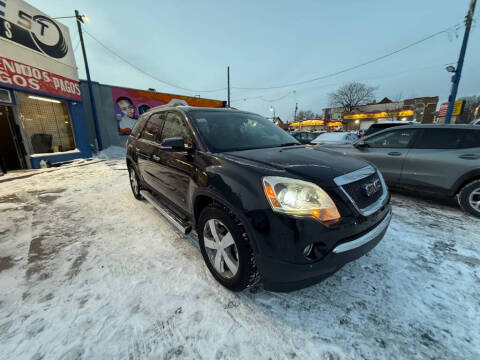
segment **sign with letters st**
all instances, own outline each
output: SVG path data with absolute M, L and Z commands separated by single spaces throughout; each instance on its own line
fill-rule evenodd
M 78 74 L 68 28 L 32 6 L 21 0 L 0 0 L 0 85 L 16 88 L 22 88 L 73 99 L 81 99 L 78 83 Z

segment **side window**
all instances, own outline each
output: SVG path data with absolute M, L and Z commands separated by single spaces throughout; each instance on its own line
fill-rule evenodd
M 161 139 L 163 140 L 169 138 L 182 137 L 187 145 L 192 143 L 192 138 L 190 130 L 188 126 L 180 114 L 173 112 L 169 112 L 166 117 L 165 124 L 162 133 Z
M 424 149 L 455 149 L 459 148 L 464 133 L 463 130 L 458 129 L 436 128 L 424 128 L 423 132 L 421 137 L 415 146 L 415 148 Z
M 369 145 L 369 147 L 374 148 L 407 148 L 411 142 L 413 138 L 416 131 L 415 129 L 404 129 L 402 130 L 398 130 L 388 131 L 388 132 L 373 136 L 370 138 L 365 140 L 365 143 Z
M 153 114 L 149 119 L 142 134 L 142 138 L 146 140 L 153 141 L 159 141 L 162 128 L 163 120 L 163 114 L 159 113 L 155 114 Z
M 461 142 L 460 148 L 480 148 L 480 130 L 463 130 L 464 135 Z

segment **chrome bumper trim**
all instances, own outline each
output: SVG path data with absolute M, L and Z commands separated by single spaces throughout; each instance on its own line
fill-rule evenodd
M 344 243 L 338 246 L 333 249 L 333 253 L 337 253 L 336 254 L 352 250 L 361 246 L 371 241 L 384 231 L 388 226 L 391 220 L 392 216 L 392 212 L 391 209 L 384 219 L 373 229 L 367 233 L 354 240 Z

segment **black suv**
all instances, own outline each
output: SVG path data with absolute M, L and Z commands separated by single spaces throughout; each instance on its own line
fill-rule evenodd
M 293 290 L 316 283 L 372 249 L 383 237 L 391 220 L 390 196 L 381 174 L 367 162 L 328 151 L 302 145 L 290 135 L 266 119 L 256 114 L 229 109 L 196 108 L 185 106 L 162 106 L 150 110 L 139 118 L 127 142 L 127 162 L 132 190 L 137 199 L 145 198 L 185 234 L 194 229 L 198 236 L 201 252 L 211 273 L 221 284 L 234 291 L 239 291 L 253 284 L 261 277 L 266 289 L 277 291 Z

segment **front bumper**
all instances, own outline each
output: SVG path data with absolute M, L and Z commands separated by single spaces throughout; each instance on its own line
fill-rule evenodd
M 337 271 L 347 263 L 357 259 L 365 254 L 377 245 L 384 236 L 392 217 L 390 205 L 389 204 L 385 210 L 386 215 L 374 226 L 362 234 L 339 244 L 331 251 L 320 260 L 313 263 L 305 264 L 299 264 L 291 263 L 267 257 L 261 255 L 257 255 L 257 262 L 260 268 L 262 275 L 265 289 L 275 291 L 292 291 L 312 285 L 326 278 Z

